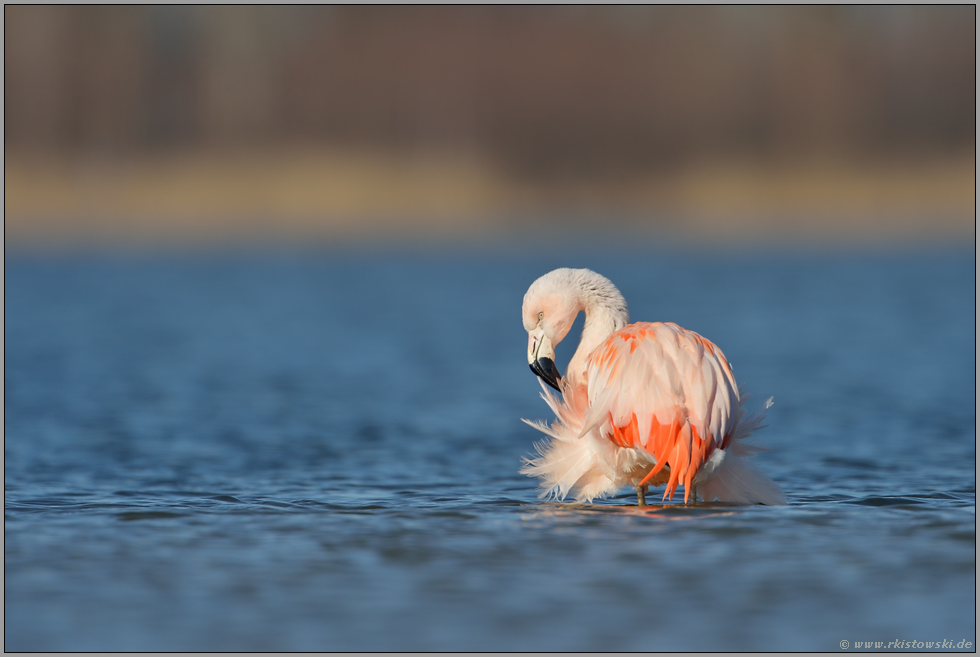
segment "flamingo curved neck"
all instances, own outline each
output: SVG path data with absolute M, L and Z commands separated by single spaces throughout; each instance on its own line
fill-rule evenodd
M 626 326 L 629 321 L 628 311 L 618 291 L 613 288 L 616 296 L 602 296 L 595 294 L 588 294 L 584 289 L 579 295 L 581 307 L 585 314 L 584 328 L 576 351 L 569 363 L 565 378 L 572 385 L 587 385 L 586 371 L 589 355 L 612 333 Z

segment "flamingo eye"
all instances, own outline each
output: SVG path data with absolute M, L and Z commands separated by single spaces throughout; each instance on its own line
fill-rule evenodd
M 539 322 L 542 320 L 544 316 L 544 312 L 539 312 L 538 317 Z

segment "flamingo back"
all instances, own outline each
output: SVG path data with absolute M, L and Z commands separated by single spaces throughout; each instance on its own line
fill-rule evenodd
M 629 325 L 611 335 L 591 353 L 587 365 L 589 410 L 582 427 L 581 436 L 595 429 L 616 446 L 643 450 L 652 455 L 657 463 L 639 483 L 650 484 L 666 465 L 670 467 L 664 498 L 671 497 L 682 482 L 685 486 L 685 500 L 689 496 L 695 477 L 716 449 L 726 449 L 738 422 L 739 394 L 730 365 L 718 347 L 698 334 L 671 323 L 641 323 Z

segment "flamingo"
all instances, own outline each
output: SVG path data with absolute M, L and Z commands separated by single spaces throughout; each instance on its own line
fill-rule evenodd
M 523 299 L 523 324 L 529 335 L 527 360 L 542 386 L 542 396 L 558 418 L 552 424 L 523 420 L 551 438 L 537 445 L 537 457 L 526 458 L 521 473 L 541 478 L 542 495 L 563 499 L 571 493 L 580 502 L 606 496 L 627 485 L 636 487 L 638 506 L 645 506 L 647 487 L 666 485 L 663 500 L 672 499 L 678 486 L 684 484 L 684 504 L 705 500 L 749 504 L 786 504 L 780 487 L 746 461 L 748 456 L 762 448 L 743 442 L 761 424 L 772 401 L 770 397 L 761 413 L 748 417 L 730 365 L 721 350 L 707 339 L 674 323 L 630 322 L 626 300 L 609 279 L 589 269 L 560 268 L 541 276 L 529 288 Z M 584 328 L 577 348 L 563 377 L 555 365 L 555 347 L 566 336 L 580 310 L 585 312 Z M 561 393 L 561 401 L 545 384 Z

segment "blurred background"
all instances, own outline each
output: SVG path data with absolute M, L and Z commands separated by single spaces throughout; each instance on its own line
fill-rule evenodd
M 320 242 L 355 240 L 508 240 L 527 231 L 597 233 L 616 227 L 678 240 L 884 242 L 973 240 L 975 179 L 975 6 L 934 7 L 154 7 L 6 6 L 4 10 L 5 234 L 7 249 L 42 244 Z
M 4 354 L 5 650 L 742 651 L 838 650 L 844 640 L 971 640 L 976 637 L 976 447 L 975 6 L 915 7 L 99 7 L 7 5 L 4 9 Z M 545 501 L 519 467 L 542 436 L 519 419 L 551 419 L 527 364 L 520 300 L 536 277 L 560 266 L 595 268 L 621 288 L 635 320 L 673 321 L 719 344 L 748 392 L 753 413 L 774 396 L 756 464 L 784 488 L 791 504 L 780 508 L 669 504 L 638 513 L 633 490 L 589 505 Z M 563 370 L 574 349 L 582 318 L 556 351 Z

